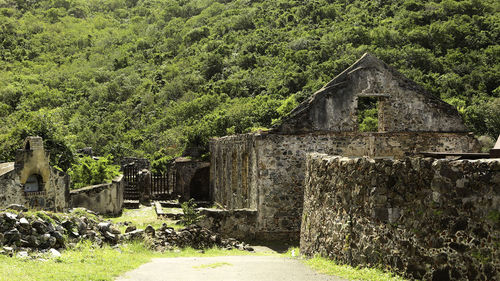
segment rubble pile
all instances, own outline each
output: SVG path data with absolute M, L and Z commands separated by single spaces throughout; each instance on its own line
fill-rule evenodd
M 60 249 L 70 248 L 82 240 L 89 240 L 100 247 L 105 244 L 114 245 L 133 240 L 146 240 L 153 249 L 160 251 L 189 247 L 200 249 L 215 247 L 219 247 L 227 249 L 236 249 L 252 251 L 253 249 L 246 244 L 233 239 L 224 239 L 218 234 L 206 229 L 193 225 L 177 231 L 165 224 L 156 230 L 150 225 L 143 229 L 138 229 L 130 223 L 123 234 L 116 225 L 95 215 L 90 216 L 82 215 L 82 213 L 54 214 L 42 212 L 30 213 L 23 213 L 23 211 L 8 210 L 0 213 L 0 254 L 12 255 L 16 253 L 22 253 L 26 255 L 30 252 L 50 252 L 57 256 Z
M 250 251 L 254 250 L 247 244 L 232 238 L 225 239 L 219 234 L 197 225 L 191 225 L 177 231 L 165 224 L 156 230 L 149 226 L 144 230 L 146 234 L 153 239 L 154 248 L 159 251 L 170 250 L 174 248 L 180 248 L 191 247 L 197 249 L 203 249 L 215 247 L 223 248 L 228 250 L 235 249 Z
M 40 212 L 33 214 L 26 214 L 21 211 L 19 213 L 7 211 L 0 213 L 0 254 L 12 254 L 15 252 L 50 251 L 54 253 L 56 249 L 64 249 L 81 240 L 89 240 L 101 246 L 105 243 L 113 245 L 119 242 L 120 235 L 120 231 L 116 228 L 112 226 L 110 222 L 104 222 L 75 214 L 66 214 L 50 215 L 44 212 Z

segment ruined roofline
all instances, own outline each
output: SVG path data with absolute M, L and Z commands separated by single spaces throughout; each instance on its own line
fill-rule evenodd
M 15 167 L 14 166 L 15 162 L 6 162 L 4 163 L 0 163 L 0 176 L 1 176 L 10 172 L 14 170 Z
M 270 131 L 244 133 L 211 138 L 208 143 L 233 142 L 240 142 L 244 140 L 255 139 L 262 139 L 272 135 L 281 136 L 306 136 L 310 135 L 317 136 L 337 136 L 341 137 L 352 136 L 362 136 L 366 137 L 373 136 L 384 136 L 388 135 L 399 136 L 425 136 L 432 137 L 437 135 L 462 136 L 474 136 L 473 132 L 449 132 L 427 131 L 401 131 L 379 132 L 370 132 L 348 131 L 333 131 L 323 130 L 288 132 L 275 131 L 269 130 Z
M 459 115 L 457 110 L 451 105 L 445 102 L 427 91 L 421 86 L 412 80 L 406 77 L 394 68 L 370 53 L 364 53 L 362 57 L 327 83 L 308 98 L 301 103 L 286 116 L 282 120 L 281 124 L 275 125 L 271 128 L 272 132 L 280 131 L 281 125 L 288 121 L 300 116 L 303 112 L 310 108 L 314 101 L 321 98 L 325 95 L 330 94 L 337 88 L 343 87 L 348 81 L 347 77 L 352 73 L 363 69 L 372 68 L 383 70 L 388 70 L 394 78 L 400 82 L 400 86 L 408 89 L 423 95 L 444 110 L 456 115 Z

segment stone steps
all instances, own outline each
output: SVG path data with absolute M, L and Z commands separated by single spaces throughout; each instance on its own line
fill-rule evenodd
M 139 201 L 140 200 L 124 200 L 123 207 L 129 209 L 139 209 L 140 204 Z

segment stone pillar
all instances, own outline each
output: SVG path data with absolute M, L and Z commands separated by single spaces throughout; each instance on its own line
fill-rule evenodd
M 150 204 L 151 196 L 151 189 L 152 175 L 150 171 L 146 169 L 144 169 L 138 173 L 138 190 L 140 195 L 139 199 L 141 204 L 145 205 L 149 205 Z

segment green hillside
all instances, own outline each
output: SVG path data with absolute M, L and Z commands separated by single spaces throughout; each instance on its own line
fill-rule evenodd
M 63 169 L 67 168 L 76 149 L 91 146 L 98 155 L 111 154 L 118 158 L 124 156 L 140 156 L 161 161 L 182 153 L 186 148 L 201 147 L 204 153 L 209 137 L 250 131 L 256 128 L 269 126 L 366 52 L 371 52 L 435 94 L 457 107 L 472 130 L 478 135 L 487 134 L 496 138 L 500 133 L 500 2 L 493 0 L 442 1 L 398 0 L 301 0 L 238 0 L 0 0 L 0 161 L 12 160 L 24 137 L 37 134 L 43 137 L 52 152 L 52 161 Z

